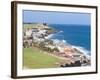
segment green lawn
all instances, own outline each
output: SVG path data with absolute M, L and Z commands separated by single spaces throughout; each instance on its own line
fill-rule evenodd
M 35 26 L 35 24 L 24 24 L 23 25 L 24 30 L 26 28 L 33 28 L 33 25 Z
M 24 68 L 34 69 L 35 68 L 49 68 L 58 67 L 58 65 L 56 63 L 62 60 L 60 59 L 59 59 L 48 54 L 49 53 L 45 54 L 44 51 L 42 51 L 37 48 L 24 48 L 24 52 L 23 55 L 24 53 L 23 57 L 24 61 L 23 64 Z

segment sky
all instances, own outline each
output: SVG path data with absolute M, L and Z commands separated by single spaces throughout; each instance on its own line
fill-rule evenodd
M 23 10 L 23 22 L 26 23 L 43 23 L 44 22 L 50 24 L 65 24 L 80 25 L 90 25 L 91 23 L 91 14 L 87 13 L 82 13 L 68 12 L 57 12 L 53 11 L 55 12 L 51 11 L 41 11 L 27 10 Z

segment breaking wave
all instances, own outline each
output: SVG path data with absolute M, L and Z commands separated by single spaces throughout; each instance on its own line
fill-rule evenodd
M 81 52 L 86 56 L 88 57 L 86 58 L 90 58 L 90 51 L 89 51 L 84 48 L 80 46 L 76 46 L 72 45 L 73 48 L 75 48 Z
M 56 34 L 51 34 L 47 36 L 46 35 L 45 39 L 50 39 Z

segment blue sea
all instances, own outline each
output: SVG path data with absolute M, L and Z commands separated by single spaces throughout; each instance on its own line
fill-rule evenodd
M 55 24 L 49 24 L 49 26 L 53 28 L 58 32 L 56 33 L 52 36 L 53 39 L 64 40 L 69 44 L 76 46 L 82 47 L 83 48 L 88 51 L 92 50 L 91 49 L 91 39 L 90 41 L 91 37 L 91 27 L 88 25 L 69 25 Z

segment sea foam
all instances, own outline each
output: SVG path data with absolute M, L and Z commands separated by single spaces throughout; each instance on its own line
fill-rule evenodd
M 56 34 L 51 34 L 47 36 L 46 35 L 45 39 L 50 39 Z
M 90 51 L 86 50 L 86 49 L 80 46 L 76 46 L 72 45 L 73 48 L 75 48 L 81 52 L 89 59 L 90 59 Z

